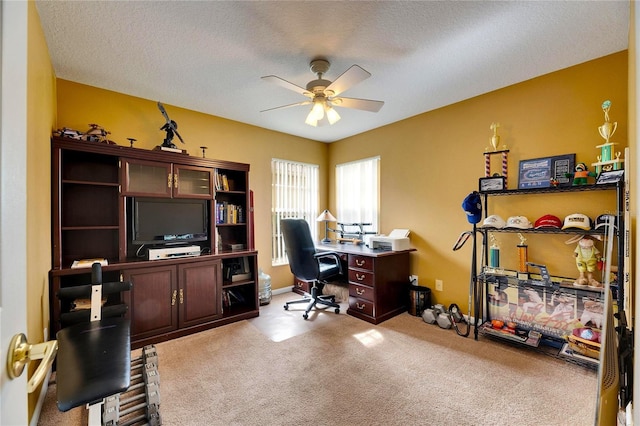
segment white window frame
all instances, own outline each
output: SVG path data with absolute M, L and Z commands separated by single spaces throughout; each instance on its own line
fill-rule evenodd
M 377 156 L 336 165 L 336 195 L 337 221 L 343 223 L 369 223 L 372 225 L 364 227 L 364 231 L 379 232 L 379 225 L 380 157 Z M 358 228 L 350 227 L 344 231 L 354 231 Z
M 319 171 L 319 165 L 273 158 L 271 162 L 272 178 L 272 266 L 276 266 L 288 264 L 280 224 L 280 219 L 291 218 L 305 219 L 310 226 L 311 236 L 315 242 L 318 238 L 317 226 L 313 226 L 318 215 Z

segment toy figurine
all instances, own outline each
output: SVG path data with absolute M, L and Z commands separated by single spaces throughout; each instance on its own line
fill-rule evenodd
M 596 177 L 595 173 L 589 171 L 585 163 L 578 163 L 575 167 L 575 173 L 566 173 L 564 176 L 568 178 L 573 177 L 573 181 L 572 186 L 586 185 L 588 182 L 588 177 Z
M 595 247 L 594 242 L 591 238 L 583 237 L 578 243 L 574 251 L 574 255 L 576 259 L 576 265 L 579 272 L 579 276 L 574 283 L 574 286 L 579 287 L 584 287 L 588 286 L 594 288 L 602 288 L 602 284 L 593 278 L 593 273 L 596 269 L 601 258 L 599 250 Z

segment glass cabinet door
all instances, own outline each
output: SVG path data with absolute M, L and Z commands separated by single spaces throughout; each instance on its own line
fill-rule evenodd
M 123 175 L 122 179 L 123 189 L 123 193 L 127 195 L 157 195 L 170 197 L 172 193 L 173 183 L 173 177 L 171 163 L 161 163 L 140 161 L 127 159 L 122 161 L 122 167 Z
M 212 169 L 198 167 L 178 165 L 174 164 L 174 184 L 173 193 L 174 197 L 191 198 L 205 198 L 209 199 L 213 197 L 212 184 Z

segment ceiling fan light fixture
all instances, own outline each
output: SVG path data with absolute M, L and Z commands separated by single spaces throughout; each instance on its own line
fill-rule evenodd
M 321 99 L 316 99 L 312 108 L 311 112 L 316 120 L 319 121 L 323 119 L 324 117 L 324 108 L 325 102 Z
M 314 115 L 313 108 L 309 113 L 305 121 L 305 124 L 315 127 L 317 127 L 317 120 Z
M 335 109 L 328 105 L 325 105 L 326 112 L 327 118 L 331 126 L 332 125 L 334 124 L 341 119 L 340 115 L 338 113 Z

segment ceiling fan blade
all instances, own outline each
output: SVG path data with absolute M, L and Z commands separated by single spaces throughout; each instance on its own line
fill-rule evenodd
M 265 112 L 274 110 L 287 108 L 297 106 L 309 105 L 313 103 L 311 100 L 307 100 L 309 101 L 304 101 L 292 104 L 276 107 L 260 111 L 261 112 Z
M 357 109 L 372 112 L 378 112 L 385 103 L 382 101 L 342 97 L 340 98 L 331 99 L 330 102 L 335 106 L 340 107 Z
M 265 76 L 260 77 L 265 81 L 274 83 L 280 86 L 298 93 L 308 97 L 313 97 L 313 94 L 304 88 L 283 79 L 274 75 Z
M 358 65 L 353 65 L 342 74 L 332 83 L 324 90 L 328 91 L 332 91 L 334 96 L 339 94 L 345 91 L 351 87 L 364 80 L 370 77 L 372 75 Z

